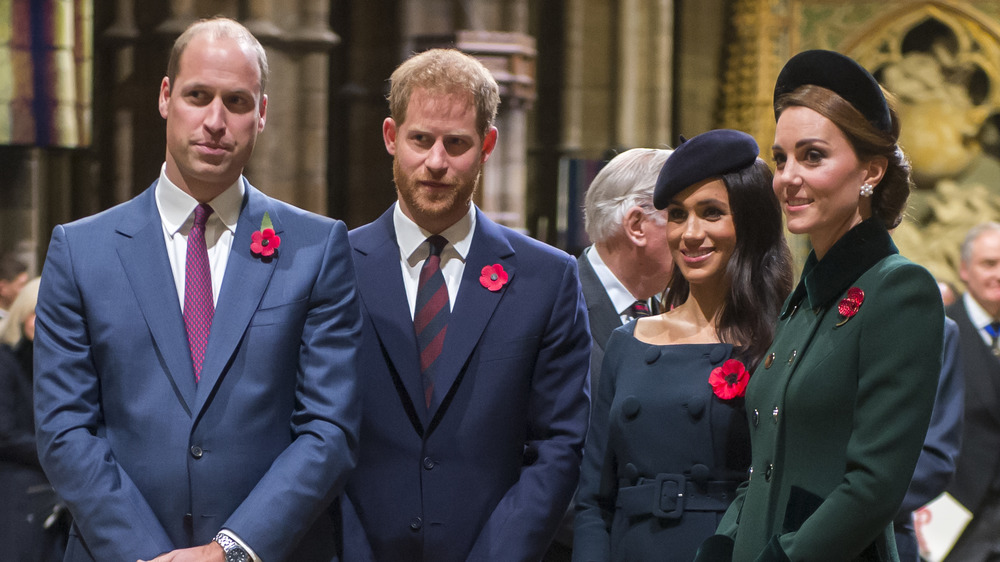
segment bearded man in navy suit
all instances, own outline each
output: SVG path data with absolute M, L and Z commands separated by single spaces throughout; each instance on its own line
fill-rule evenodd
M 37 434 L 41 464 L 75 519 L 65 561 L 328 561 L 337 555 L 335 515 L 329 508 L 356 460 L 359 413 L 355 390 L 361 318 L 345 225 L 266 197 L 243 178 L 242 171 L 265 124 L 267 63 L 261 44 L 239 23 L 222 18 L 195 23 L 176 40 L 159 94 L 159 111 L 166 120 L 167 150 L 160 178 L 136 198 L 92 217 L 55 228 L 48 252 L 37 307 L 35 358 Z
M 436 49 L 411 57 L 391 75 L 390 114 L 382 129 L 386 149 L 393 155 L 397 202 L 377 220 L 350 232 L 362 303 L 363 415 L 358 467 L 348 482 L 346 497 L 356 510 L 345 515 L 345 559 L 392 561 L 540 560 L 575 490 L 589 413 L 588 371 L 590 336 L 576 262 L 567 254 L 492 222 L 471 201 L 484 164 L 497 144 L 497 129 L 492 125 L 499 100 L 497 83 L 480 62 L 455 50 Z

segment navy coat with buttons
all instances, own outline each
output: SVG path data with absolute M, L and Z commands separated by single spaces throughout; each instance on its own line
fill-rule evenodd
M 751 379 L 746 395 L 748 415 L 760 418 L 751 430 L 753 471 L 717 532 L 735 540 L 732 561 L 794 560 L 843 562 L 854 560 L 897 560 L 892 524 L 910 481 L 930 419 L 940 369 L 943 334 L 943 308 L 936 283 L 926 270 L 899 256 L 883 225 L 871 218 L 844 235 L 819 262 L 813 253 L 808 259 L 798 287 L 785 303 L 773 344 Z M 853 286 L 861 289 L 865 296 L 854 314 L 841 315 L 838 306 Z M 719 555 L 720 536 L 704 544 L 699 560 L 729 559 Z
M 749 461 L 749 439 L 742 397 L 724 400 L 714 395 L 708 379 L 712 371 L 730 357 L 733 345 L 721 343 L 666 345 L 652 345 L 637 340 L 633 335 L 636 321 L 615 330 L 608 342 L 585 451 L 575 520 L 573 560 L 582 562 L 613 560 L 691 561 L 700 542 L 714 532 L 739 483 L 746 478 Z

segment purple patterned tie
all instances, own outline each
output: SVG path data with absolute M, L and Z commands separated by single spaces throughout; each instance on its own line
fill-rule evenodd
M 434 372 L 437 360 L 442 350 L 445 338 L 450 310 L 448 290 L 440 266 L 440 255 L 448 241 L 438 234 L 426 239 L 430 247 L 429 254 L 422 267 L 419 278 L 414 317 L 414 325 L 420 356 L 420 365 L 425 397 L 425 405 L 429 407 L 434 390 Z
M 206 204 L 201 204 L 195 207 L 193 224 L 188 235 L 185 271 L 185 289 L 183 315 L 196 382 L 200 380 L 200 374 L 214 313 L 213 290 L 205 237 L 205 223 L 214 210 Z

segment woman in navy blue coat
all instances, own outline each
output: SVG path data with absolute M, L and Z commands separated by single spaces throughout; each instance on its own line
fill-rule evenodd
M 675 266 L 668 294 L 672 310 L 617 328 L 610 338 L 595 399 L 582 470 L 575 522 L 573 560 L 578 561 L 619 560 L 692 560 L 701 541 L 713 534 L 739 483 L 746 479 L 749 462 L 749 436 L 742 395 L 750 371 L 765 353 L 781 303 L 791 288 L 790 258 L 783 234 L 779 205 L 771 188 L 771 171 L 758 157 L 758 146 L 748 134 L 730 130 L 714 130 L 684 141 L 663 165 L 654 194 L 654 205 L 666 215 L 668 242 Z

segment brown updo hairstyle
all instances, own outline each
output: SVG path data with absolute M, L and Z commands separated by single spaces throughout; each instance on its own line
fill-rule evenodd
M 780 95 L 775 102 L 776 117 L 789 107 L 797 106 L 809 108 L 833 122 L 847 138 L 859 160 L 867 161 L 880 156 L 887 159 L 887 167 L 882 179 L 875 188 L 871 198 L 872 214 L 880 219 L 888 230 L 894 229 L 901 222 L 912 185 L 910 163 L 897 143 L 900 130 L 900 123 L 890 94 L 882 90 L 888 102 L 891 121 L 891 134 L 876 128 L 853 105 L 831 90 L 815 85 L 807 84 L 797 88 L 792 92 Z

